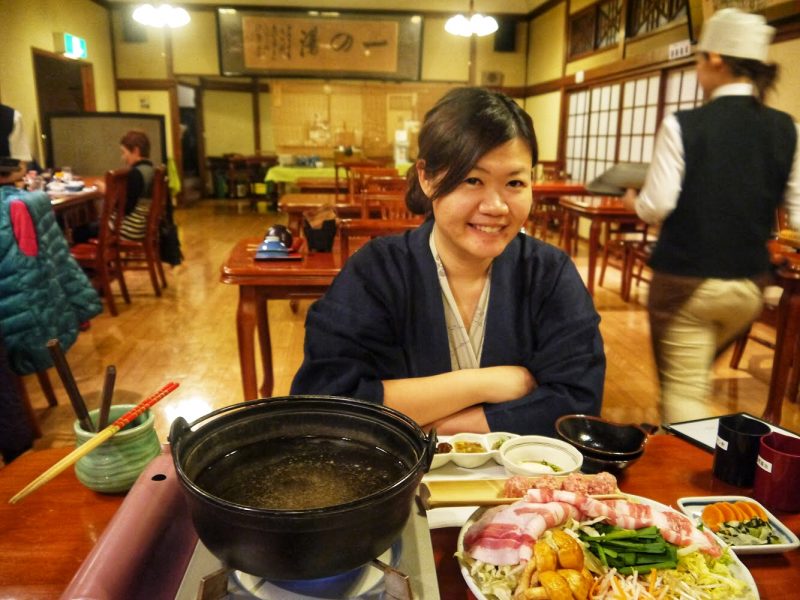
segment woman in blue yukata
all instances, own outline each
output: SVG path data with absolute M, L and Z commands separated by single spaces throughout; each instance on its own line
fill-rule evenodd
M 561 250 L 521 233 L 532 204 L 532 171 L 539 155 L 532 120 L 511 98 L 497 92 L 479 88 L 459 88 L 448 93 L 428 112 L 419 135 L 419 157 L 409 175 L 408 207 L 428 218 L 420 227 L 405 234 L 374 239 L 350 257 L 324 297 L 312 305 L 307 316 L 304 361 L 292 384 L 292 394 L 332 394 L 373 401 L 401 411 L 426 428 L 435 427 L 439 433 L 505 431 L 526 434 L 554 435 L 554 420 L 569 413 L 600 414 L 606 365 L 597 312 L 570 258 Z

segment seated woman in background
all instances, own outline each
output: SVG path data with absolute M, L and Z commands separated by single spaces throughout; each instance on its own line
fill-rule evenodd
M 147 218 L 151 202 L 152 195 L 154 168 L 153 163 L 149 160 L 150 150 L 150 143 L 146 134 L 139 130 L 130 130 L 120 140 L 123 162 L 131 169 L 128 177 L 125 210 L 120 234 L 123 238 L 136 241 L 144 239 L 146 232 Z
M 419 157 L 409 175 L 408 206 L 413 212 L 429 216 L 421 227 L 402 235 L 374 239 L 349 258 L 325 296 L 311 306 L 307 317 L 304 361 L 293 382 L 291 393 L 341 395 L 380 403 L 403 412 L 426 428 L 435 427 L 439 433 L 502 431 L 554 435 L 554 422 L 560 415 L 570 413 L 600 414 L 606 363 L 596 309 L 570 258 L 561 250 L 521 233 L 532 204 L 532 171 L 539 155 L 532 120 L 513 100 L 503 94 L 479 88 L 462 88 L 449 92 L 427 114 L 419 136 Z

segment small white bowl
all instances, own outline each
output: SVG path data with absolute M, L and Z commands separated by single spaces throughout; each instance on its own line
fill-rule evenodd
M 501 462 L 508 472 L 515 475 L 533 476 L 546 475 L 565 475 L 579 470 L 583 462 L 583 456 L 575 447 L 560 440 L 543 436 L 530 435 L 516 437 L 505 442 L 499 449 Z

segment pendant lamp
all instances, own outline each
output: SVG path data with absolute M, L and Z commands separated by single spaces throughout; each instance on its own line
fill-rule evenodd
M 470 0 L 469 9 L 469 14 L 466 16 L 459 14 L 452 17 L 445 23 L 445 29 L 448 33 L 464 37 L 479 36 L 485 36 L 495 32 L 498 28 L 498 23 L 493 17 L 480 14 L 474 12 L 474 0 Z
M 156 7 L 150 4 L 141 4 L 134 10 L 132 15 L 134 20 L 144 25 L 148 26 L 161 28 L 165 27 L 176 28 L 186 26 L 190 21 L 190 17 L 188 13 L 184 8 L 178 7 L 173 7 L 168 4 L 163 4 Z

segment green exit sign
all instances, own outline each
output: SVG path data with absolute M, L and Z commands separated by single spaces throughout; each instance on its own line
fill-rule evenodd
M 87 45 L 84 39 L 68 33 L 63 33 L 63 40 L 64 48 L 63 52 L 65 56 L 76 59 L 83 59 L 87 58 Z

